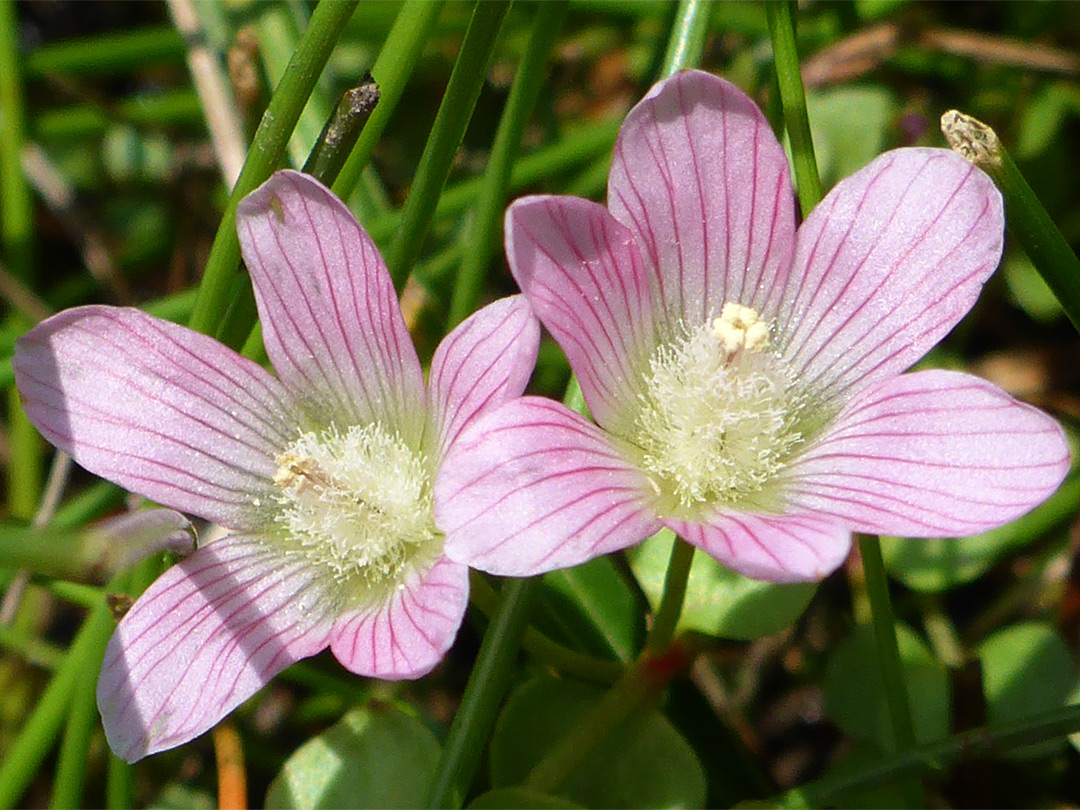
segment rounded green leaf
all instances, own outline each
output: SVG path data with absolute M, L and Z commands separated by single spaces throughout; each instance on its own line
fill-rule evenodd
M 634 594 L 609 557 L 601 557 L 576 567 L 554 571 L 544 576 L 544 587 L 540 595 L 539 627 L 551 635 L 591 654 L 628 661 L 635 657 L 644 642 L 646 624 Z
M 892 750 L 893 737 L 875 637 L 872 628 L 859 625 L 851 635 L 837 646 L 828 663 L 824 687 L 827 714 L 848 736 L 874 744 L 880 750 Z M 906 626 L 897 624 L 896 628 L 898 645 L 908 691 L 916 737 L 921 744 L 945 737 L 949 732 L 951 721 L 949 681 L 946 671 L 934 658 L 916 633 Z
M 557 790 L 560 796 L 590 808 L 704 807 L 706 786 L 704 772 L 691 746 L 657 709 L 651 708 L 636 712 L 603 740 Z M 500 716 L 490 744 L 490 772 L 492 785 L 499 788 L 522 785 L 533 768 L 589 711 L 603 695 L 601 689 L 582 683 L 542 676 L 523 684 L 512 694 Z
M 1045 323 L 1050 323 L 1063 317 L 1064 311 L 1056 297 L 1027 255 L 1020 251 L 1011 251 L 1004 260 L 1001 269 L 1011 297 L 1033 320 Z
M 330 729 L 307 742 L 293 753 L 268 790 L 266 804 L 267 808 L 409 808 L 422 806 L 440 756 L 440 746 L 434 735 L 415 717 L 395 706 L 382 703 L 371 703 L 347 713 Z
M 1012 625 L 992 634 L 976 649 L 982 664 L 983 683 L 987 706 L 987 720 L 990 725 L 1006 724 L 1031 715 L 1061 707 L 1068 699 L 1077 679 L 1077 671 L 1068 648 L 1058 631 L 1051 625 L 1038 622 L 1026 622 Z M 1029 746 L 1017 752 L 1021 757 L 1043 756 L 1062 745 L 1065 741 L 1057 739 L 1035 746 Z
M 678 625 L 680 631 L 696 631 L 724 638 L 739 639 L 752 639 L 774 634 L 784 629 L 799 617 L 816 591 L 816 583 L 781 585 L 753 580 L 731 571 L 703 552 L 699 551 L 694 554 L 683 610 Z M 654 610 L 660 602 L 665 576 L 675 536 L 668 528 L 663 530 L 627 552 L 633 571 Z
M 887 130 L 896 113 L 897 106 L 892 93 L 888 89 L 878 86 L 850 85 L 842 87 L 807 92 L 806 100 L 815 152 L 822 182 L 826 188 L 860 169 L 880 154 L 885 144 Z

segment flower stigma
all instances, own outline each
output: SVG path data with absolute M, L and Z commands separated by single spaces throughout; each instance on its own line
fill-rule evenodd
M 337 580 L 346 581 L 360 575 L 368 588 L 395 585 L 404 566 L 439 535 L 434 525 L 431 477 L 426 457 L 410 448 L 401 437 L 378 424 L 352 425 L 343 435 L 334 426 L 320 433 L 305 432 L 277 458 L 279 466 L 273 481 L 280 490 L 275 520 L 303 551 L 331 570 Z
M 681 510 L 707 504 L 730 506 L 743 503 L 770 511 L 780 507 L 769 498 L 769 486 L 804 439 L 806 397 L 798 394 L 789 368 L 769 347 L 770 325 L 756 310 L 730 301 L 724 305 L 719 316 L 694 329 L 683 327 L 683 334 L 660 346 L 651 357 L 636 422 L 637 431 L 632 441 L 644 451 L 643 463 L 663 495 L 670 496 Z

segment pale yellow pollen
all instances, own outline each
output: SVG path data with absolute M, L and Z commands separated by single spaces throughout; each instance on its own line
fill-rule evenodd
M 378 425 L 352 426 L 343 435 L 332 428 L 320 434 L 305 433 L 278 457 L 274 481 L 281 494 L 277 499 L 280 509 L 274 520 L 283 529 L 282 542 L 309 555 L 314 562 L 327 566 L 336 578 L 345 581 L 358 577 L 366 586 L 392 584 L 408 560 L 435 539 L 430 475 L 425 458 L 408 446 L 396 432 L 390 433 Z
M 754 309 L 732 302 L 724 303 L 720 316 L 714 319 L 711 326 L 713 334 L 720 341 L 725 353 L 732 354 L 741 349 L 752 351 L 764 348 L 768 345 L 769 326 Z
M 668 502 L 685 509 L 705 504 L 753 504 L 759 508 L 774 507 L 774 483 L 796 447 L 803 442 L 804 398 L 798 391 L 792 373 L 780 356 L 768 351 L 770 323 L 751 307 L 728 301 L 718 316 L 659 347 L 651 359 L 636 419 L 637 431 L 632 441 L 643 451 L 643 465 Z

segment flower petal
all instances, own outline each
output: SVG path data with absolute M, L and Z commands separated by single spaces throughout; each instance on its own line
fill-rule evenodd
M 284 388 L 265 370 L 208 337 L 133 309 L 94 306 L 71 309 L 48 319 L 19 339 L 13 364 L 27 414 L 46 438 L 90 471 L 160 503 L 239 529 L 252 527 L 251 501 L 270 494 L 277 456 L 294 435 L 289 423 L 292 410 Z
M 612 430 L 628 402 L 636 401 L 635 384 L 647 367 L 649 355 L 654 345 L 654 316 L 646 271 L 629 231 L 598 204 L 576 198 L 539 196 L 520 199 L 511 206 L 506 215 L 506 250 L 511 271 L 535 312 L 563 349 L 579 379 L 584 397 L 596 421 Z
M 973 305 L 983 284 L 998 264 L 1002 248 L 1003 220 L 1001 196 L 987 176 L 950 150 L 917 148 L 891 151 L 836 186 L 800 228 L 794 267 L 781 310 L 777 348 L 788 357 L 809 389 L 834 394 L 854 392 L 908 368 L 951 330 Z
M 861 394 L 838 418 L 834 426 L 787 470 L 789 497 L 798 507 L 829 515 L 857 531 L 915 536 L 964 536 L 978 533 L 1018 517 L 1048 497 L 1060 484 L 1069 466 L 1069 451 L 1061 427 L 1042 412 L 1016 401 L 992 384 L 972 376 L 951 371 L 933 370 L 902 375 Z
M 238 210 L 238 235 L 253 282 L 268 354 L 284 384 L 320 421 L 328 416 L 348 425 L 383 421 L 404 428 L 403 414 L 413 415 L 412 428 L 422 426 L 424 396 L 422 370 L 406 328 L 389 274 L 373 242 L 341 201 L 316 180 L 296 172 L 282 170 L 242 201 Z
M 440 343 L 432 359 L 428 386 L 429 411 L 435 415 L 440 457 L 468 421 L 481 413 L 522 394 L 535 366 L 539 342 L 539 325 L 524 296 L 511 296 L 486 306 L 465 320 Z
M 608 205 L 614 217 L 631 229 L 644 258 L 657 270 L 664 311 L 695 326 L 730 301 L 772 313 L 768 303 L 776 301 L 786 279 L 795 242 L 795 215 L 789 168 L 782 149 L 757 106 L 733 84 L 701 71 L 685 71 L 659 84 L 629 113 L 618 138 L 608 184 Z
M 208 544 L 160 576 L 124 616 L 107 647 L 96 694 L 110 748 L 128 762 L 184 743 L 205 732 L 287 666 L 326 647 L 333 621 L 319 609 L 329 601 L 301 557 L 285 557 L 256 538 L 233 536 Z
M 526 576 L 575 565 L 597 556 L 635 544 L 660 528 L 650 503 L 655 493 L 645 475 L 626 461 L 605 434 L 589 422 L 558 403 L 538 397 L 525 397 L 512 401 L 470 423 L 449 450 L 435 480 L 435 524 L 446 533 L 445 554 L 463 563 L 499 575 Z
M 667 519 L 664 523 L 689 543 L 700 548 L 727 567 L 750 578 L 779 583 L 818 581 L 834 571 L 847 558 L 851 545 L 851 533 L 837 521 L 803 512 L 778 515 L 771 515 L 728 512 L 718 512 L 702 523 Z
M 344 615 L 336 622 L 331 639 L 331 650 L 343 666 L 358 674 L 390 680 L 420 678 L 436 666 L 452 645 L 467 607 L 469 588 L 467 567 L 441 556 L 428 570 L 410 572 L 400 587 L 393 591 L 388 601 L 373 608 Z

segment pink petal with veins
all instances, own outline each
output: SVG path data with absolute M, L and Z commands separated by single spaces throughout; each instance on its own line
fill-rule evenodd
M 110 748 L 129 763 L 153 753 L 180 745 L 205 732 L 287 666 L 326 647 L 332 623 L 327 612 L 334 596 L 325 592 L 314 571 L 300 555 L 285 557 L 258 538 L 231 536 L 205 546 L 161 575 L 124 616 L 107 647 L 96 694 Z
M 385 601 L 367 609 L 346 613 L 335 624 L 331 639 L 331 650 L 343 666 L 358 674 L 390 680 L 422 677 L 435 667 L 452 645 L 468 604 L 468 567 L 443 557 L 427 568 L 408 572 L 399 586 Z

